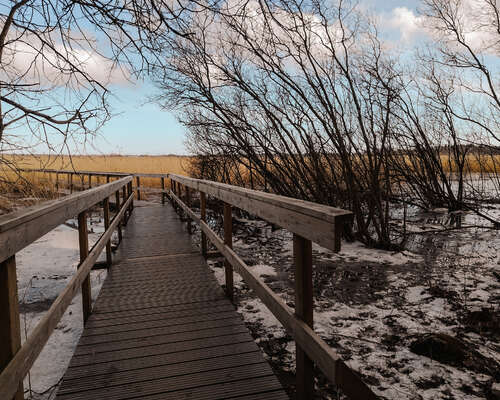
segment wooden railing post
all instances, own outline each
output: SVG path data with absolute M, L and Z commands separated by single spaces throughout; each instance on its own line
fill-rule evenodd
M 6 367 L 17 352 L 21 346 L 20 322 L 19 313 L 19 304 L 17 286 L 16 265 L 15 256 L 11 256 L 6 260 L 0 263 L 0 373 Z M 21 381 L 17 392 L 13 399 L 18 400 L 24 399 L 23 383 Z
M 67 180 L 68 190 L 69 188 L 70 192 L 71 194 L 73 190 L 72 179 L 73 176 L 72 173 L 68 173 Z
M 295 315 L 313 329 L 313 296 L 312 273 L 312 242 L 294 233 L 293 238 L 293 252 L 295 268 Z M 296 345 L 296 381 L 297 399 L 312 399 L 314 388 L 313 363 L 300 346 Z
M 161 186 L 162 192 L 161 194 L 162 204 L 166 203 L 165 202 L 165 195 L 164 190 L 165 192 L 165 184 L 164 177 L 161 177 Z
M 201 221 L 206 222 L 206 193 L 204 192 L 200 192 L 200 211 Z M 201 234 L 201 244 L 202 254 L 205 258 L 207 255 L 207 240 L 205 232 L 202 229 Z
M 89 188 L 89 189 L 92 188 L 92 184 L 91 183 L 92 179 L 92 175 L 90 174 L 88 174 Z
M 88 235 L 87 222 L 87 211 L 82 211 L 78 216 L 79 243 L 80 253 L 80 264 L 87 258 L 89 251 Z M 91 314 L 91 294 L 90 275 L 88 275 L 82 284 L 82 295 L 83 313 L 84 325 Z
M 107 197 L 103 200 L 104 218 L 104 224 L 105 230 L 108 230 L 110 224 L 109 203 L 109 197 Z M 111 238 L 106 244 L 106 258 L 107 268 L 111 267 L 112 263 L 111 244 Z
M 56 193 L 59 189 L 59 173 L 56 173 L 56 181 L 55 183 Z
M 125 212 L 123 220 L 123 225 L 126 226 L 128 221 L 129 215 L 129 210 L 128 208 Z M 124 185 L 122 188 L 122 192 L 123 202 L 125 202 L 127 198 L 126 191 L 127 193 L 127 187 Z
M 120 192 L 118 189 L 115 193 L 116 213 L 117 215 L 119 212 L 121 207 L 120 206 Z M 122 221 L 120 221 L 117 226 L 118 237 L 119 241 L 118 243 L 121 243 L 122 239 L 122 228 L 121 230 Z M 125 198 L 122 200 L 125 201 Z
M 110 175 L 107 174 L 106 177 L 106 183 L 109 183 L 110 181 Z
M 224 215 L 223 219 L 224 227 L 224 244 L 231 248 L 232 248 L 232 208 L 230 204 L 224 202 Z M 232 301 L 234 297 L 233 271 L 233 268 L 229 261 L 226 258 L 224 262 L 225 272 L 226 294 Z
M 132 181 L 128 183 L 128 195 L 129 197 L 132 193 L 133 195 L 133 190 Z M 129 217 L 132 212 L 134 207 L 133 202 L 133 198 L 129 206 Z
M 187 186 L 185 187 L 186 193 L 186 204 L 190 209 L 191 205 L 191 192 L 189 187 Z M 187 230 L 190 235 L 192 232 L 192 223 L 191 219 L 187 213 L 186 212 L 187 224 Z
M 140 182 L 140 177 L 138 176 L 136 176 L 136 186 L 137 196 L 137 200 L 141 200 Z

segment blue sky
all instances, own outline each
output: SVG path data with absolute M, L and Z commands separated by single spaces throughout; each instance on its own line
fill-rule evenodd
M 150 83 L 140 82 L 135 84 L 115 86 L 110 88 L 113 95 L 109 98 L 114 116 L 102 129 L 100 136 L 95 139 L 93 146 L 101 152 L 107 154 L 111 153 L 130 154 L 185 154 L 184 141 L 184 128 L 177 120 L 173 113 L 161 109 L 158 105 L 148 102 L 148 97 L 156 90 Z M 96 152 L 95 149 L 88 148 L 87 152 Z

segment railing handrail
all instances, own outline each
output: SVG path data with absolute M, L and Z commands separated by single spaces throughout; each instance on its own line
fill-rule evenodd
M 8 214 L 0 216 L 0 263 L 9 257 L 22 249 L 70 218 L 71 218 L 115 193 L 119 189 L 133 180 L 131 176 L 127 176 L 118 180 L 92 188 L 83 192 L 75 193 L 64 197 L 58 200 L 52 201 Z
M 266 220 L 299 235 L 333 251 L 340 251 L 340 235 L 339 229 L 352 218 L 352 212 L 337 208 L 312 202 L 244 188 L 212 181 L 196 179 L 174 174 L 168 174 L 170 178 L 188 187 L 205 193 Z
M 226 293 L 232 298 L 233 282 L 232 267 L 241 275 L 245 282 L 271 312 L 283 325 L 295 340 L 297 351 L 297 397 L 302 399 L 311 398 L 314 384 L 312 363 L 314 362 L 331 382 L 339 386 L 348 397 L 355 399 L 374 400 L 378 398 L 354 371 L 349 368 L 329 345 L 314 332 L 313 325 L 312 254 L 311 240 L 335 251 L 340 251 L 340 224 L 351 217 L 351 212 L 331 207 L 214 182 L 201 180 L 170 174 L 172 182 L 169 194 L 171 198 L 188 215 L 188 231 L 190 231 L 190 219 L 199 224 L 202 232 L 202 252 L 207 252 L 206 237 L 210 240 L 225 259 L 226 276 Z M 251 270 L 232 248 L 231 204 L 294 232 L 295 292 L 295 311 L 290 307 L 263 281 Z M 206 222 L 206 197 L 207 193 L 224 202 L 224 239 L 219 237 Z M 190 209 L 191 196 L 190 189 L 200 190 L 200 216 Z M 181 199 L 181 183 L 186 189 L 186 204 Z M 285 216 L 278 214 L 285 209 Z
M 25 172 L 36 172 L 47 173 L 66 174 L 83 175 L 119 177 L 120 176 L 134 176 L 155 178 L 168 177 L 168 173 L 151 173 L 129 172 L 107 171 L 74 170 L 47 169 L 22 168 L 18 171 Z
M 128 176 L 112 182 L 36 207 L 16 213 L 8 214 L 1 219 L 0 226 L 4 229 L 0 233 L 0 300 L 3 341 L 0 345 L 2 353 L 2 365 L 0 365 L 0 399 L 22 398 L 22 386 L 23 380 L 36 360 L 66 310 L 81 287 L 82 295 L 84 322 L 89 317 L 91 310 L 91 295 L 89 275 L 102 250 L 106 248 L 108 267 L 111 263 L 111 236 L 116 228 L 121 238 L 121 220 L 132 211 L 134 194 L 132 190 L 132 177 Z M 68 219 L 78 215 L 78 222 L 80 253 L 80 263 L 76 272 L 22 345 L 20 335 L 16 272 L 15 253 Z M 87 215 L 88 209 L 103 201 L 105 231 L 89 252 L 88 246 Z M 112 221 L 110 221 L 109 198 L 114 193 L 117 204 L 117 211 Z M 120 205 L 120 190 L 123 190 L 123 200 Z M 4 365 L 7 357 L 8 364 Z

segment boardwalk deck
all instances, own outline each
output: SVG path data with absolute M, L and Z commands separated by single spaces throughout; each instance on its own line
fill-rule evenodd
M 237 398 L 241 400 L 260 399 L 279 400 L 288 398 L 241 319 L 213 276 L 185 228 L 169 205 L 136 207 L 127 227 L 118 255 L 118 261 L 111 269 L 104 283 L 58 392 L 57 399 L 108 399 L 112 400 L 131 399 L 228 399 Z

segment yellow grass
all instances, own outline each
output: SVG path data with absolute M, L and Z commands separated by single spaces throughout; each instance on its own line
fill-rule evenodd
M 72 156 L 70 159 L 68 156 L 26 155 L 8 155 L 3 158 L 14 163 L 17 168 L 32 169 L 51 169 L 84 171 L 107 172 L 150 173 L 174 173 L 188 176 L 189 172 L 190 157 L 184 156 L 169 155 L 163 156 L 138 156 L 102 155 Z M 41 174 L 23 174 L 30 181 L 36 184 L 49 185 L 54 184 L 54 176 L 44 176 Z M 161 184 L 159 178 L 141 178 L 141 186 L 154 187 L 159 188 Z M 92 177 L 93 184 L 96 184 L 99 178 L 100 183 L 104 183 L 104 178 Z M 88 182 L 87 177 L 83 177 L 84 182 Z M 62 180 L 66 178 L 62 176 L 58 179 Z

